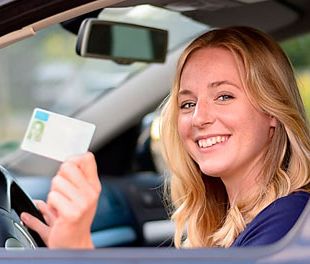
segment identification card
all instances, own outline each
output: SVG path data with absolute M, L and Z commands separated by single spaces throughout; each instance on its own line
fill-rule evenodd
M 33 113 L 21 146 L 21 149 L 59 161 L 65 161 L 69 156 L 86 153 L 88 149 L 95 130 L 95 125 L 90 123 L 79 120 L 55 113 L 38 108 L 36 108 Z

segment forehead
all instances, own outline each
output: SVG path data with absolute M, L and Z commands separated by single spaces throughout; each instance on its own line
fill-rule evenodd
M 204 47 L 192 52 L 189 56 L 183 68 L 184 71 L 184 69 L 190 67 L 188 66 L 195 67 L 209 67 L 207 66 L 214 67 L 222 67 L 226 65 L 233 67 L 231 68 L 236 68 L 240 67 L 240 59 L 233 53 L 229 50 L 225 48 L 217 47 Z
M 198 81 L 202 79 L 209 82 L 220 81 L 224 78 L 225 79 L 229 79 L 235 81 L 242 81 L 244 74 L 244 70 L 240 61 L 237 56 L 227 49 L 218 47 L 208 47 L 204 48 L 201 48 L 197 50 L 190 54 L 183 68 L 181 75 L 181 83 L 185 83 L 188 81 Z

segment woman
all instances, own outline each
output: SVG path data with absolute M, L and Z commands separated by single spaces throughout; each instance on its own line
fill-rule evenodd
M 164 106 L 162 114 L 162 138 L 164 156 L 171 171 L 171 197 L 175 211 L 171 217 L 176 222 L 175 246 L 202 247 L 206 246 L 219 247 L 263 245 L 277 241 L 285 235 L 296 221 L 309 198 L 310 160 L 310 149 L 309 126 L 290 63 L 280 47 L 266 34 L 247 27 L 232 27 L 211 31 L 197 38 L 186 48 L 179 60 L 174 87 Z
M 176 224 L 175 243 L 176 247 L 219 247 L 263 245 L 276 241 L 285 235 L 297 220 L 309 198 L 310 149 L 309 126 L 289 61 L 277 44 L 266 35 L 256 30 L 244 27 L 234 27 L 210 31 L 197 39 L 188 46 L 180 58 L 177 71 L 175 84 L 164 106 L 161 125 L 163 149 L 164 156 L 171 171 L 171 197 L 174 209 L 172 217 Z M 24 223 L 38 232 L 50 247 L 78 247 L 89 248 L 93 247 L 90 237 L 90 226 L 95 210 L 100 188 L 93 156 L 87 154 L 65 162 L 53 181 L 47 204 L 43 202 L 38 203 L 38 207 L 45 217 L 48 227 L 28 214 L 21 214 Z

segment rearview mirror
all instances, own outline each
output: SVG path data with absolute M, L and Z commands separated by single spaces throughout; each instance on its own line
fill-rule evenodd
M 165 60 L 167 49 L 168 32 L 165 30 L 138 25 L 118 22 L 105 21 L 97 19 L 85 19 L 81 25 L 78 35 L 76 50 L 77 54 L 84 57 L 100 58 L 113 60 L 122 64 L 129 64 L 136 61 L 147 62 L 156 62 L 163 63 Z

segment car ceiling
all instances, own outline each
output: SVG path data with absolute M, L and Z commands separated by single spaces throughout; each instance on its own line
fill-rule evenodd
M 308 31 L 310 26 L 310 8 L 309 1 L 305 0 L 286 0 L 282 1 L 262 0 L 193 0 L 189 1 L 185 0 L 151 0 L 147 1 L 139 0 L 125 0 L 113 6 L 117 7 L 124 7 L 143 4 L 151 4 L 156 6 L 165 7 L 173 10 L 180 11 L 185 15 L 199 21 L 215 27 L 219 27 L 231 25 L 246 25 L 256 27 L 266 31 L 270 33 L 279 39 L 298 34 Z M 37 21 L 80 5 L 96 1 L 89 0 L 72 0 L 68 1 L 58 0 L 52 0 L 48 1 L 42 0 L 16 0 L 14 1 L 5 1 L 0 7 L 0 36 L 19 29 Z
M 281 39 L 309 31 L 310 25 L 310 6 L 308 0 L 287 0 L 283 1 L 249 0 L 194 0 L 190 1 L 184 0 L 177 0 L 171 1 L 167 0 L 155 1 L 142 1 L 136 0 L 132 1 L 128 0 L 117 4 L 117 6 L 124 6 L 131 3 L 140 4 L 146 2 L 165 7 L 173 10 L 180 11 L 185 15 L 203 23 L 216 27 L 220 27 L 232 25 L 245 25 L 255 27 L 270 33 L 277 39 Z
M 68 1 L 58 0 L 30 0 L 32 1 L 24 0 L 16 0 L 14 1 L 5 1 L 5 4 L 0 6 L 0 36 L 2 36 L 13 31 L 18 30 L 28 25 L 43 19 L 65 11 L 83 4 L 89 3 L 95 1 L 85 0 L 72 0 Z

